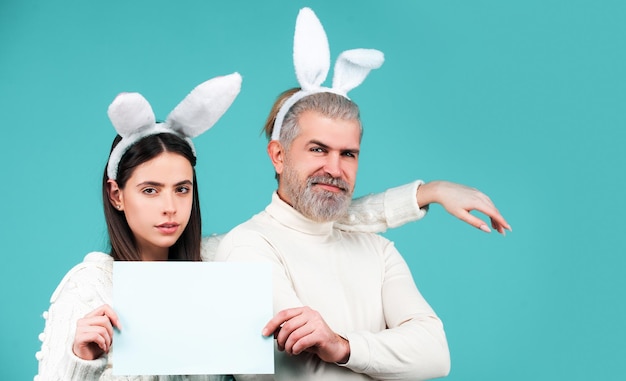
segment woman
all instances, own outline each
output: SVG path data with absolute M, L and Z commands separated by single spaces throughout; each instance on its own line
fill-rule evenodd
M 39 373 L 35 380 L 159 380 L 220 379 L 220 376 L 156 376 L 120 377 L 112 376 L 111 347 L 114 328 L 121 329 L 118 317 L 111 307 L 113 261 L 161 261 L 168 260 L 201 261 L 201 218 L 195 169 L 196 159 L 194 146 L 190 139 L 209 129 L 227 109 L 239 92 L 241 77 L 237 73 L 227 76 L 214 78 L 198 86 L 172 111 L 164 123 L 156 123 L 151 107 L 141 95 L 134 93 L 120 94 L 109 107 L 108 114 L 118 133 L 113 143 L 102 181 L 103 204 L 111 248 L 110 254 L 96 252 L 88 254 L 83 262 L 72 269 L 64 278 L 52 296 L 50 309 L 44 316 L 47 322 L 41 336 L 42 348 L 38 353 Z

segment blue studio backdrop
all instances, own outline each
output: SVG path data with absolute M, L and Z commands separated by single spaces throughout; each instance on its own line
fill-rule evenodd
M 356 196 L 417 180 L 445 179 L 474 186 L 488 194 L 514 228 L 506 237 L 480 232 L 448 215 L 442 208 L 434 205 L 424 220 L 385 232 L 408 261 L 419 288 L 443 320 L 453 360 L 449 380 L 618 380 L 626 373 L 625 235 L 626 49 L 626 3 L 622 1 L 547 0 L 507 1 L 485 0 L 216 1 L 202 0 L 78 1 L 1 0 L 0 5 L 0 106 L 2 121 L 0 234 L 2 241 L 0 273 L 1 380 L 30 380 L 37 372 L 38 335 L 43 328 L 42 312 L 48 308 L 50 296 L 64 274 L 90 251 L 108 250 L 100 196 L 100 181 L 114 133 L 105 110 L 119 91 L 142 92 L 162 120 L 195 85 L 215 76 L 238 71 L 243 75 L 243 89 L 231 108 L 212 130 L 195 140 L 199 154 L 198 171 L 205 234 L 225 232 L 265 207 L 276 184 L 260 131 L 274 98 L 283 90 L 296 85 L 291 52 L 295 18 L 300 7 L 311 6 L 327 29 L 333 61 L 342 50 L 359 47 L 377 48 L 385 53 L 386 63 L 350 94 L 361 107 L 365 131 Z

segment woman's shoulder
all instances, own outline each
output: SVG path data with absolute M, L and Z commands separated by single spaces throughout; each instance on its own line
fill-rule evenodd
M 202 240 L 201 251 L 202 261 L 209 262 L 214 260 L 217 250 L 217 248 L 224 236 L 219 234 L 211 234 L 213 235 L 203 237 Z
M 61 281 L 52 295 L 50 302 L 53 303 L 65 287 L 69 284 L 102 283 L 108 283 L 112 276 L 113 258 L 108 254 L 100 252 L 90 252 L 84 257 L 83 261 L 76 265 L 68 271 Z
M 111 265 L 114 261 L 112 256 L 106 253 L 100 252 L 91 252 L 84 256 L 83 262 L 76 266 L 80 266 L 81 264 L 94 265 L 98 265 L 102 264 L 107 265 Z

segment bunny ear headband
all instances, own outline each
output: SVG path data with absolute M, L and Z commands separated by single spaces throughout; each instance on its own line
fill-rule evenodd
M 300 85 L 301 89 L 284 102 L 276 116 L 271 140 L 278 140 L 285 115 L 296 102 L 309 95 L 324 92 L 336 93 L 349 99 L 347 93 L 362 83 L 372 69 L 377 69 L 384 63 L 384 57 L 382 52 L 372 49 L 353 49 L 342 52 L 335 63 L 333 80 L 331 88 L 320 86 L 326 79 L 330 66 L 330 54 L 328 40 L 322 25 L 314 13 L 310 8 L 302 8 L 297 17 L 294 38 L 294 63 L 297 79 Z
M 176 106 L 163 123 L 157 123 L 152 108 L 146 99 L 138 93 L 122 93 L 117 96 L 108 108 L 108 115 L 117 132 L 123 138 L 111 152 L 107 168 L 108 179 L 116 180 L 119 162 L 126 151 L 134 144 L 144 137 L 161 133 L 169 133 L 177 135 L 185 139 L 195 155 L 195 148 L 191 140 L 211 128 L 230 106 L 240 91 L 241 83 L 241 77 L 237 72 L 229 75 L 213 78 L 197 86 Z

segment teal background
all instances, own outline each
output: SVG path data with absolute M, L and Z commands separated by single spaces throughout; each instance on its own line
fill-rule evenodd
M 260 130 L 276 94 L 296 84 L 291 60 L 292 34 L 298 8 L 308 5 L 318 14 L 329 36 L 332 58 L 348 48 L 371 47 L 384 51 L 387 62 L 350 95 L 361 105 L 365 129 L 357 196 L 415 180 L 445 179 L 474 186 L 489 194 L 515 230 L 505 237 L 485 234 L 457 221 L 435 205 L 425 220 L 386 232 L 407 259 L 422 292 L 444 321 L 452 354 L 451 380 L 618 380 L 626 371 L 625 328 L 625 207 L 626 3 L 622 1 L 540 0 L 517 1 L 364 1 L 138 1 L 33 1 L 1 0 L 0 5 L 0 85 L 2 186 L 0 226 L 2 258 L 0 269 L 0 380 L 30 380 L 37 372 L 35 357 L 50 295 L 65 273 L 91 250 L 106 250 L 106 233 L 101 210 L 100 180 L 114 132 L 105 113 L 110 101 L 121 91 L 141 91 L 161 119 L 197 84 L 212 77 L 237 71 L 244 77 L 242 92 L 231 108 L 212 130 L 197 139 L 199 180 L 205 233 L 225 232 L 265 206 L 275 185 Z

